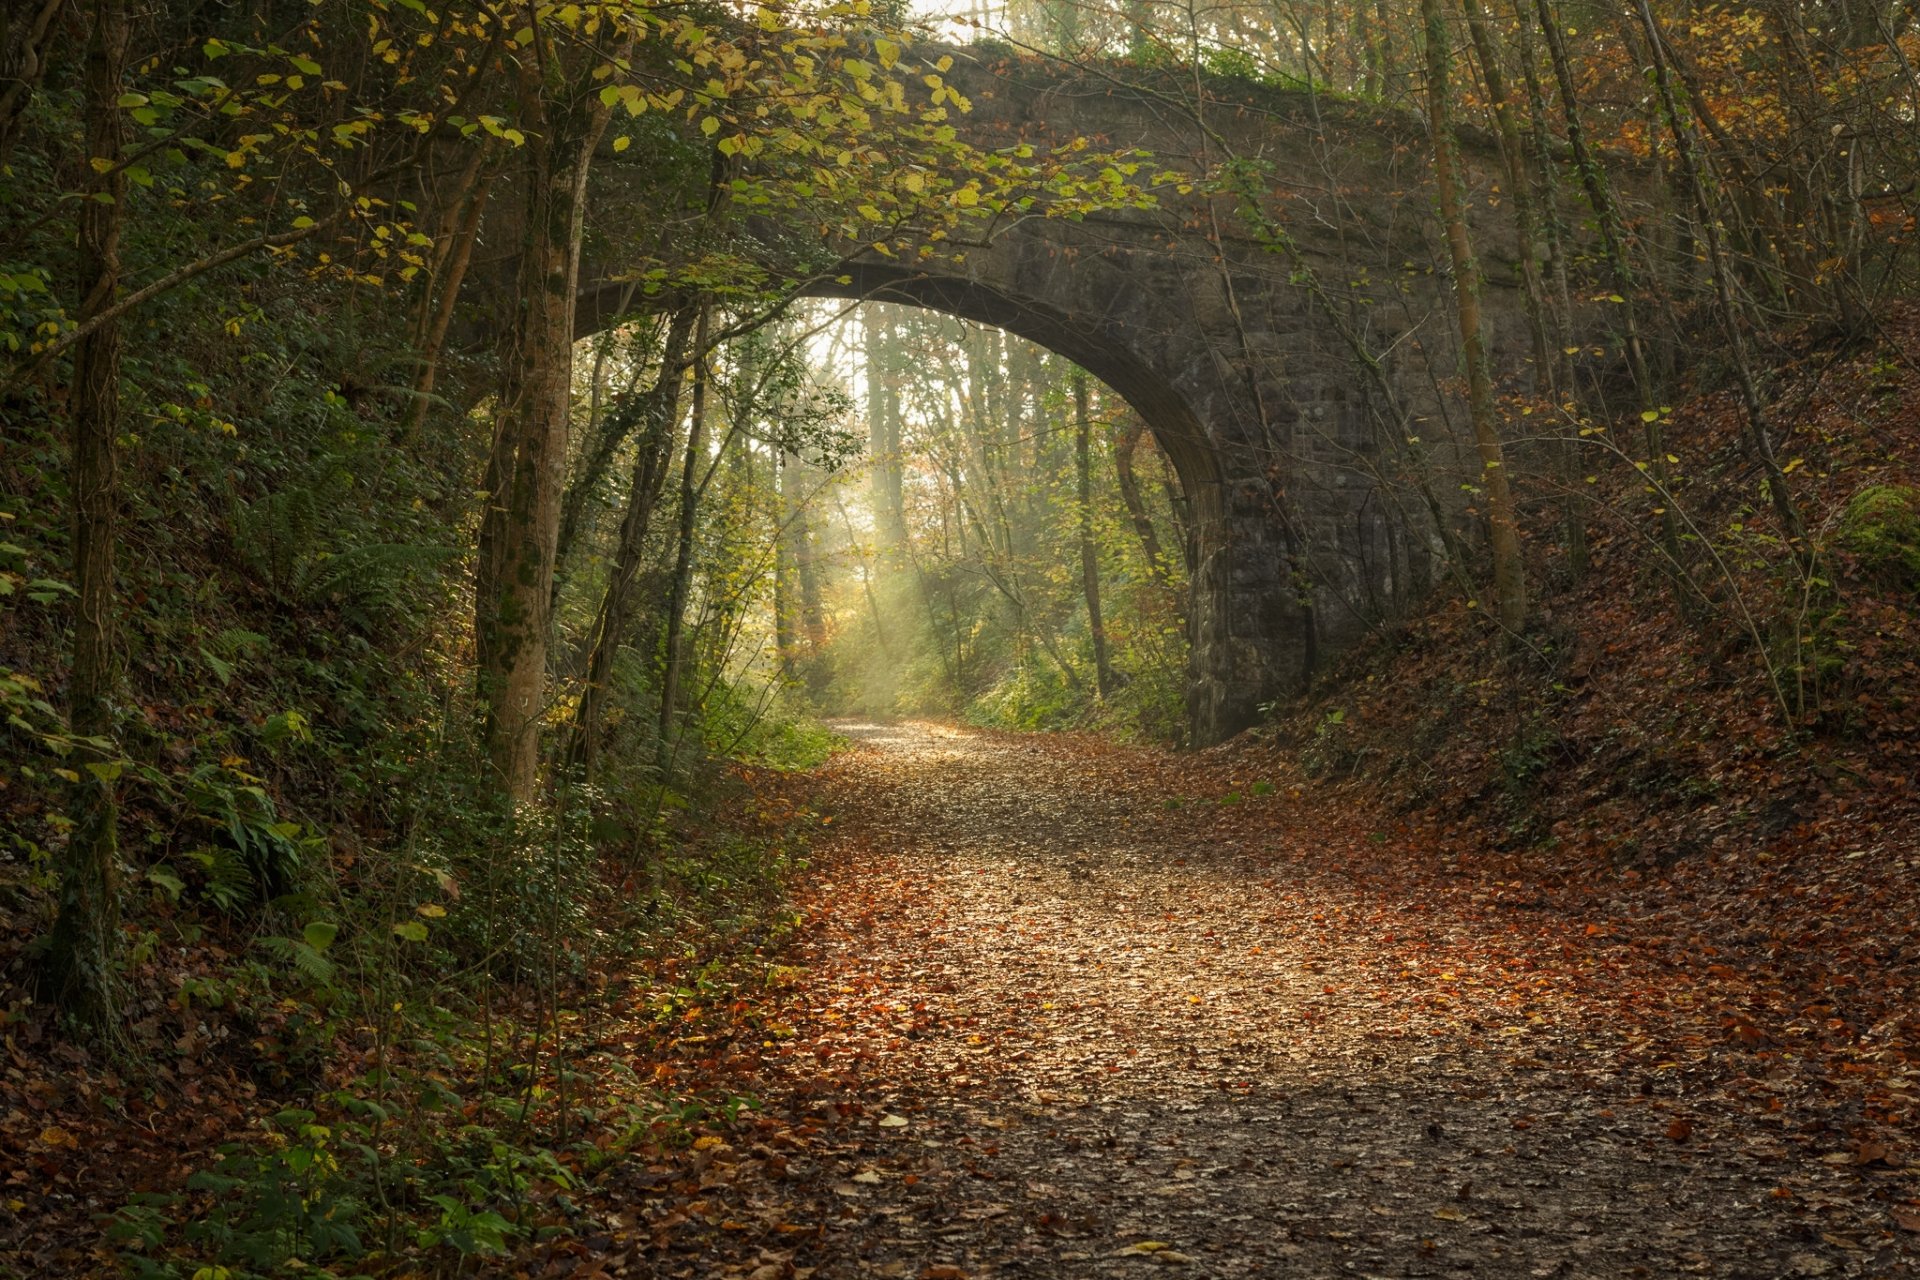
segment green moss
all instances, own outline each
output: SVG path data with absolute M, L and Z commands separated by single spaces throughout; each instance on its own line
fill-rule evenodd
M 1920 585 L 1920 489 L 1898 485 L 1875 485 L 1862 490 L 1848 502 L 1835 539 L 1841 547 L 1856 558 L 1864 572 L 1898 578 L 1909 585 Z

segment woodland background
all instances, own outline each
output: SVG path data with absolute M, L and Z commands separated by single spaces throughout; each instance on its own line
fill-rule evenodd
M 991 34 L 977 55 L 1271 89 L 1422 120 L 1433 156 L 1435 270 L 1454 281 L 1476 471 L 1418 479 L 1468 496 L 1438 587 L 1232 750 L 1271 752 L 1270 777 L 1480 841 L 1547 875 L 1683 876 L 1767 903 L 1816 896 L 1833 927 L 1882 928 L 1881 906 L 1911 878 L 1920 693 L 1920 312 L 1912 302 L 1920 129 L 1920 14 L 1911 3 L 1403 0 L 1099 6 L 1024 2 L 947 17 L 937 32 L 886 6 L 266 0 L 247 6 L 29 0 L 0 25 L 0 1005 L 7 1049 L 0 1271 L 229 1276 L 474 1268 L 595 1236 L 594 1177 L 633 1152 L 684 1151 L 752 1100 L 677 1079 L 576 1079 L 569 1055 L 639 1006 L 655 1025 L 738 998 L 800 922 L 785 892 L 824 819 L 781 773 L 827 757 L 830 715 L 922 716 L 1179 743 L 1186 667 L 1187 501 L 1161 450 L 1121 399 L 1058 357 L 1000 332 L 882 303 L 848 308 L 799 296 L 845 242 L 910 255 L 1011 208 L 1061 218 L 1152 199 L 1153 174 L 1115 175 L 1100 153 L 978 154 L 954 135 L 945 37 Z M 1496 369 L 1480 341 L 1477 263 L 1451 161 L 1460 129 L 1495 140 L 1507 174 L 1533 358 Z M 583 242 L 626 255 L 619 323 L 576 347 L 572 305 Z M 617 168 L 645 224 L 602 223 L 581 194 L 595 167 Z M 1246 170 L 1177 174 L 1233 203 Z M 1889 967 L 1915 962 L 1911 932 L 1875 946 Z

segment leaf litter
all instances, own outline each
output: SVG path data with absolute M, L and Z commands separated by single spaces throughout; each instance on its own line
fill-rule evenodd
M 1799 919 L 1745 918 L 1739 935 L 1683 887 L 1529 879 L 1513 860 L 1427 830 L 1389 831 L 1360 804 L 1331 804 L 1295 786 L 1224 785 L 1225 756 L 1176 756 L 1077 736 L 1021 737 L 915 724 L 839 726 L 856 745 L 808 781 L 823 820 L 797 904 L 804 918 L 764 991 L 656 1046 L 655 1078 L 756 1096 L 761 1106 L 683 1150 L 658 1146 L 597 1189 L 633 1195 L 631 1242 L 584 1265 L 606 1274 L 780 1277 L 1196 1276 L 1879 1277 L 1913 1273 L 1920 1258 L 1920 1193 L 1910 1167 L 1919 1084 L 1898 954 L 1862 968 L 1844 938 L 1821 937 L 1854 972 L 1822 972 L 1772 930 Z

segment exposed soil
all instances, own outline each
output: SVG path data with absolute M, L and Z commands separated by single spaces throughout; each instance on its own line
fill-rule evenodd
M 1886 1277 L 1920 1273 L 1920 1191 L 1909 1168 L 1917 1072 L 1893 1039 L 1896 1021 L 1769 987 L 1764 951 L 1702 947 L 1623 889 L 1500 879 L 1447 850 L 1415 849 L 1358 813 L 1317 812 L 1291 788 L 1249 779 L 1230 795 L 1182 795 L 1200 773 L 1169 756 L 1077 738 L 1008 737 L 923 724 L 840 726 L 857 744 L 823 774 L 826 826 L 807 880 L 790 984 L 757 1044 L 737 1043 L 721 1061 L 768 1104 L 746 1132 L 641 1174 L 635 1260 L 661 1275 L 1122 1277 L 1166 1270 L 1191 1276 Z M 1847 1018 L 1842 1070 L 1829 1023 Z

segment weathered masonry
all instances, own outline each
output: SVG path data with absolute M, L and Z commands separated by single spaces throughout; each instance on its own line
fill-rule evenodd
M 1255 720 L 1260 706 L 1296 690 L 1329 656 L 1430 588 L 1439 569 L 1439 522 L 1457 523 L 1473 539 L 1461 494 L 1474 478 L 1467 427 L 1457 406 L 1457 332 L 1429 186 L 1430 146 L 1417 121 L 1380 107 L 1172 72 L 1144 88 L 1093 72 L 973 50 L 957 50 L 949 79 L 971 98 L 972 110 L 952 122 L 983 149 L 1025 139 L 1044 149 L 1086 136 L 1099 148 L 1137 147 L 1185 173 L 1219 175 L 1230 162 L 1256 175 L 1262 215 L 1252 219 L 1229 192 L 1164 193 L 1158 208 L 1067 219 L 1016 219 L 955 261 L 910 264 L 871 253 L 808 287 L 813 294 L 902 302 L 1001 327 L 1069 358 L 1106 382 L 1140 413 L 1178 470 L 1191 508 L 1194 564 L 1189 722 L 1195 743 L 1219 741 Z M 1513 263 L 1510 210 L 1498 206 L 1497 154 L 1472 140 L 1464 147 L 1494 346 L 1505 371 L 1518 371 L 1527 345 Z M 589 292 L 619 275 L 619 262 L 594 262 L 582 277 Z M 584 300 L 583 329 L 597 308 Z

